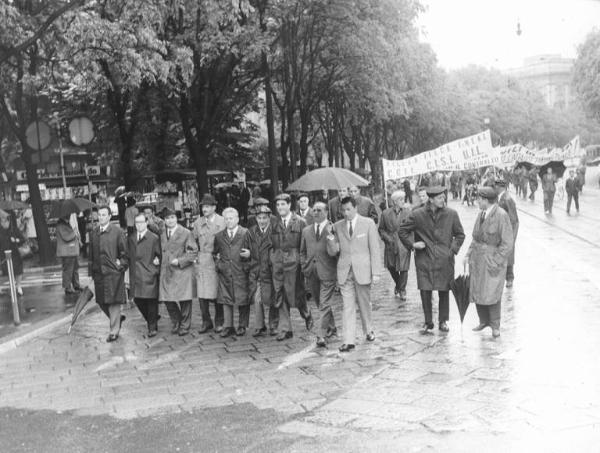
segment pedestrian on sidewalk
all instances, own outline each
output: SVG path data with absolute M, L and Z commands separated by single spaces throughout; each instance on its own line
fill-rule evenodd
M 506 277 L 506 287 L 509 288 L 513 286 L 514 278 L 515 248 L 519 225 L 519 220 L 515 202 L 507 190 L 507 183 L 503 180 L 496 181 L 496 192 L 498 196 L 498 206 L 500 207 L 508 214 L 513 234 L 513 243 L 508 257 Z
M 139 213 L 135 218 L 136 234 L 129 235 L 129 255 L 131 260 L 130 269 L 130 294 L 147 324 L 149 338 L 157 335 L 158 310 L 159 280 L 161 251 L 159 236 L 148 229 L 148 221 L 143 213 Z
M 165 304 L 171 320 L 171 333 L 181 336 L 187 335 L 191 329 L 192 307 L 193 262 L 196 258 L 198 249 L 191 232 L 177 223 L 177 217 L 175 211 L 169 208 L 164 208 L 163 212 L 165 223 L 165 230 L 161 235 L 161 264 L 159 286 L 159 301 Z
M 217 303 L 217 298 L 219 279 L 213 255 L 214 249 L 214 239 L 216 234 L 225 228 L 225 222 L 222 216 L 216 213 L 217 200 L 210 194 L 205 194 L 201 201 L 202 216 L 198 217 L 192 226 L 192 235 L 198 247 L 198 253 L 194 265 L 194 271 L 196 290 L 202 317 L 202 323 L 199 333 L 205 333 L 213 329 L 219 334 L 222 330 L 224 321 L 222 304 Z M 210 310 L 211 303 L 215 308 L 214 323 L 211 317 Z
M 398 231 L 400 226 L 408 217 L 410 211 L 409 207 L 405 204 L 405 193 L 400 190 L 394 192 L 391 196 L 392 207 L 385 210 L 382 214 L 380 222 L 378 227 L 379 233 L 385 245 L 384 256 L 384 263 L 390 274 L 395 284 L 394 294 L 399 296 L 401 301 L 406 301 L 406 288 L 410 263 L 411 252 L 405 248 L 398 236 Z
M 530 193 L 529 198 L 531 201 L 535 201 L 535 192 L 537 191 L 538 185 L 538 170 L 534 167 L 529 171 L 528 176 Z
M 546 172 L 542 178 L 542 187 L 544 198 L 544 209 L 546 214 L 552 214 L 552 210 L 554 198 L 556 190 L 556 175 L 554 175 L 551 167 L 548 167 Z
M 336 258 L 329 255 L 327 251 L 327 236 L 332 230 L 332 225 L 328 218 L 328 205 L 322 202 L 318 202 L 312 207 L 314 224 L 308 225 L 303 229 L 300 251 L 300 258 L 302 269 L 307 285 L 321 315 L 317 324 L 317 338 L 316 343 L 318 347 L 325 347 L 327 338 L 331 337 L 337 333 L 332 307 L 336 284 Z
M 356 324 L 356 309 L 358 305 L 363 331 L 367 341 L 375 341 L 375 336 L 372 321 L 372 312 L 370 291 L 372 284 L 379 282 L 381 271 L 381 260 L 379 240 L 375 223 L 372 218 L 362 216 L 358 214 L 356 200 L 352 197 L 348 197 L 341 200 L 342 207 L 345 219 L 335 223 L 331 232 L 327 237 L 327 245 L 330 256 L 339 256 L 337 266 L 337 278 L 343 301 L 343 344 L 339 347 L 339 352 L 348 352 L 355 348 Z
M 90 274 L 94 282 L 97 303 L 110 320 L 110 332 L 106 342 L 112 342 L 118 339 L 122 323 L 126 318 L 121 313 L 121 305 L 128 303 L 125 285 L 124 276 L 128 266 L 128 255 L 124 232 L 117 226 L 110 224 L 111 211 L 108 206 L 100 206 L 98 210 L 99 225 L 90 233 L 90 255 L 89 260 Z
M 401 241 L 408 250 L 415 250 L 415 263 L 417 275 L 417 284 L 420 292 L 425 319 L 422 332 L 426 334 L 435 327 L 432 321 L 432 291 L 438 291 L 439 299 L 439 309 L 438 313 L 439 331 L 448 332 L 449 308 L 449 295 L 450 285 L 454 278 L 454 267 L 455 257 L 466 238 L 457 212 L 445 205 L 446 196 L 444 188 L 439 186 L 427 187 L 427 192 L 429 199 L 424 208 L 413 210 L 404 223 L 401 224 L 398 233 Z
M 567 193 L 567 205 L 566 210 L 568 215 L 570 215 L 571 202 L 574 200 L 577 213 L 579 213 L 579 202 L 580 182 L 579 178 L 575 177 L 575 173 L 572 169 L 569 172 L 569 177 L 565 184 L 565 189 Z
M 17 228 L 16 223 L 12 215 L 4 211 L 0 211 L 0 253 L 2 253 L 2 274 L 8 277 L 8 267 L 6 261 L 4 261 L 4 252 L 8 250 L 12 252 L 11 256 L 13 265 L 13 271 L 15 278 L 16 288 L 18 295 L 23 296 L 23 290 L 21 284 L 23 272 L 23 260 L 19 252 L 19 247 L 26 243 L 26 240 Z
M 219 281 L 217 303 L 222 306 L 224 319 L 223 329 L 220 335 L 222 337 L 228 337 L 232 335 L 244 336 L 249 325 L 250 309 L 251 301 L 248 290 L 248 278 L 249 262 L 244 258 L 249 250 L 244 247 L 248 230 L 239 225 L 239 215 L 237 209 L 229 207 L 222 211 L 226 227 L 215 235 L 214 244 L 214 251 Z M 234 307 L 237 307 L 238 315 L 238 327 L 234 329 Z
M 279 319 L 278 309 L 275 305 L 272 271 L 270 262 L 271 244 L 271 236 L 272 220 L 271 210 L 267 204 L 258 206 L 255 216 L 254 225 L 250 227 L 245 238 L 244 250 L 241 256 L 245 259 L 249 259 L 249 297 L 255 308 L 255 326 L 253 336 L 258 337 L 267 333 L 271 336 L 276 336 Z M 268 329 L 265 321 L 265 307 L 268 307 Z
M 79 266 L 78 259 L 80 251 L 81 240 L 78 234 L 72 227 L 67 218 L 59 218 L 56 227 L 56 256 L 61 259 L 62 267 L 62 285 L 66 294 L 73 294 L 81 290 L 80 286 L 78 270 Z
M 478 203 L 481 210 L 475 222 L 472 241 L 464 260 L 464 264 L 468 263 L 470 276 L 470 285 L 469 296 L 470 302 L 476 304 L 480 324 L 472 330 L 479 332 L 490 325 L 494 339 L 500 335 L 501 302 L 508 260 L 513 244 L 513 234 L 509 216 L 497 203 L 497 193 L 490 187 L 481 187 L 478 193 Z

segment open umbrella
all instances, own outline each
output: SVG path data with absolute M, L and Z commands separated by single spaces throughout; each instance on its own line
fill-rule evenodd
M 566 167 L 563 161 L 552 161 L 544 165 L 539 168 L 539 173 L 541 177 L 547 172 L 547 168 L 552 168 L 553 172 L 556 176 L 557 178 L 561 178 L 564 174 Z
M 94 296 L 94 295 L 87 285 L 80 294 L 76 303 L 73 310 L 72 319 L 67 333 L 70 334 L 72 328 L 84 308 L 87 304 Z
M 469 305 L 469 289 L 470 279 L 469 275 L 461 275 L 454 279 L 450 286 L 453 294 L 456 301 L 460 317 L 461 323 L 463 322 L 466 313 Z
M 78 207 L 80 211 L 85 211 L 89 209 L 90 210 L 98 205 L 92 202 L 85 198 L 77 197 L 73 199 L 73 200 Z
M 25 209 L 29 208 L 29 204 L 16 200 L 0 200 L 0 209 L 7 210 L 14 210 Z
M 69 199 L 65 200 L 58 200 L 53 202 L 50 213 L 49 218 L 69 218 L 72 213 L 79 213 L 81 210 L 77 204 L 73 199 Z
M 349 170 L 335 167 L 327 167 L 314 170 L 307 173 L 288 186 L 286 190 L 294 191 L 336 190 L 353 186 L 366 186 L 369 184 L 367 180 Z

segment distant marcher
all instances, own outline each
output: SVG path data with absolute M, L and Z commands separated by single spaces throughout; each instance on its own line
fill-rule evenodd
M 348 188 L 340 188 L 337 192 L 337 196 L 333 198 L 329 201 L 329 212 L 330 220 L 335 223 L 335 222 L 344 218 L 341 205 L 341 200 L 349 195 Z
M 536 200 L 535 199 L 535 192 L 537 191 L 538 185 L 538 178 L 537 169 L 534 167 L 529 171 L 528 176 L 530 193 L 529 198 L 532 201 Z
M 165 227 L 164 225 L 164 221 L 157 216 L 156 215 L 152 206 L 148 205 L 143 207 L 143 212 L 145 217 L 147 221 L 147 228 L 155 234 L 160 238 L 161 233 L 163 232 Z
M 417 190 L 418 199 L 417 201 L 412 208 L 414 210 L 418 208 L 426 206 L 426 204 L 429 199 L 428 195 L 427 194 L 427 187 L 418 187 Z
M 425 207 L 412 211 L 409 216 L 400 226 L 398 234 L 405 247 L 409 250 L 415 250 L 415 263 L 417 274 L 417 284 L 420 292 L 425 319 L 423 327 L 423 334 L 435 328 L 432 319 L 432 291 L 438 291 L 439 299 L 439 309 L 438 313 L 439 331 L 448 332 L 449 306 L 449 295 L 450 285 L 454 278 L 454 265 L 455 257 L 465 239 L 465 235 L 460 220 L 456 211 L 446 206 L 446 199 L 444 188 L 439 186 L 427 187 L 429 199 Z
M 5 259 L 4 251 L 9 250 L 13 253 L 11 254 L 13 266 L 13 272 L 15 277 L 17 293 L 22 296 L 23 294 L 23 290 L 21 285 L 23 270 L 23 260 L 19 251 L 19 247 L 26 243 L 26 240 L 18 229 L 10 214 L 4 215 L 4 213 L 0 219 L 0 252 L 2 255 L 2 272 L 4 276 L 8 276 L 8 268 Z
M 367 341 L 375 341 L 375 335 L 372 320 L 371 294 L 371 284 L 379 282 L 381 270 L 381 257 L 377 227 L 371 218 L 358 215 L 356 201 L 353 197 L 347 197 L 342 200 L 345 219 L 335 223 L 331 232 L 327 237 L 328 253 L 332 256 L 339 255 L 337 266 L 337 280 L 343 300 L 343 344 L 339 347 L 339 352 L 348 352 L 355 348 L 356 326 L 356 309 L 358 305 L 363 331 Z
M 26 208 L 23 213 L 23 219 L 27 226 L 27 232 L 25 236 L 31 247 L 35 253 L 39 248 L 37 238 L 37 233 L 34 220 L 33 213 L 31 208 Z M 84 229 L 80 228 L 80 232 Z
M 90 274 L 94 282 L 96 302 L 110 320 L 110 332 L 106 342 L 112 342 L 118 339 L 122 322 L 126 319 L 121 313 L 121 305 L 127 304 L 127 297 L 124 278 L 129 262 L 124 232 L 117 226 L 110 224 L 111 211 L 108 206 L 100 206 L 98 210 L 99 225 L 90 233 L 90 256 L 89 260 Z
M 136 234 L 129 235 L 130 279 L 130 294 L 147 324 L 149 338 L 157 335 L 159 282 L 161 252 L 160 239 L 158 235 L 148 229 L 148 221 L 143 213 L 139 213 L 135 218 Z
M 63 218 L 59 218 L 56 227 L 56 256 L 61 259 L 62 267 L 62 285 L 65 293 L 72 294 L 77 292 L 81 289 L 80 286 L 78 270 L 79 266 L 78 258 L 80 251 L 80 237 L 69 223 L 68 219 Z
M 398 233 L 400 226 L 408 217 L 410 210 L 406 205 L 404 192 L 397 191 L 392 194 L 391 199 L 392 207 L 385 210 L 382 214 L 380 222 L 378 227 L 379 233 L 385 245 L 384 258 L 384 263 L 390 274 L 395 284 L 394 293 L 400 296 L 400 300 L 406 300 L 406 287 L 408 279 L 408 271 L 410 267 L 410 263 L 411 251 L 406 249 L 400 240 Z
M 245 183 L 241 183 L 242 186 L 239 192 L 238 210 L 239 214 L 239 218 L 243 225 L 247 225 L 248 219 L 248 212 L 250 200 L 252 199 L 251 193 Z
M 163 211 L 165 220 L 165 230 L 161 235 L 161 262 L 159 292 L 159 301 L 165 304 L 171 320 L 171 333 L 181 336 L 187 335 L 191 329 L 192 307 L 192 299 L 193 269 L 192 264 L 196 258 L 198 249 L 191 232 L 178 224 L 175 211 L 165 207 Z
M 312 225 L 314 222 L 314 218 L 313 211 L 309 204 L 309 195 L 303 193 L 298 196 L 297 204 L 298 202 L 298 207 L 297 214 L 305 221 L 307 225 Z
M 567 205 L 566 210 L 568 215 L 570 215 L 571 202 L 574 201 L 576 210 L 579 214 L 579 199 L 580 185 L 579 178 L 575 177 L 575 173 L 572 169 L 569 172 L 569 177 L 565 184 L 565 189 L 567 193 Z
M 498 196 L 498 206 L 500 207 L 508 214 L 513 235 L 513 239 L 511 249 L 507 261 L 506 284 L 507 288 L 513 287 L 514 277 L 515 279 L 514 272 L 515 256 L 516 240 L 519 228 L 519 219 L 516 207 L 516 203 L 507 190 L 507 185 L 505 180 L 499 180 L 496 184 L 496 192 Z
M 557 179 L 553 172 L 551 167 L 548 167 L 546 173 L 542 178 L 542 187 L 544 198 L 544 210 L 546 214 L 551 214 L 552 212 L 553 203 L 556 190 L 556 181 Z
M 360 190 L 357 186 L 350 186 L 349 189 L 350 196 L 355 200 L 357 213 L 362 216 L 370 218 L 377 224 L 379 220 L 379 215 L 376 207 L 373 201 L 369 198 L 361 195 Z
M 479 319 L 479 325 L 472 330 L 480 331 L 489 325 L 492 329 L 493 338 L 500 336 L 501 302 L 506 273 L 507 262 L 513 243 L 513 234 L 508 214 L 496 204 L 497 194 L 492 188 L 484 187 L 479 190 L 478 204 L 481 210 L 475 222 L 472 241 L 465 258 L 469 265 L 470 283 L 469 299 L 471 303 L 475 303 Z
M 337 333 L 332 307 L 332 302 L 336 284 L 336 258 L 329 255 L 327 251 L 327 235 L 332 231 L 332 225 L 328 218 L 327 204 L 318 201 L 313 207 L 314 223 L 303 228 L 300 252 L 302 271 L 306 279 L 308 288 L 320 312 L 320 316 L 317 325 L 317 346 L 326 347 L 326 339 L 331 337 Z
M 136 199 L 129 197 L 127 197 L 127 207 L 125 211 L 125 219 L 127 230 L 127 234 L 130 235 L 136 232 L 135 225 L 135 218 L 139 212 L 138 208 L 136 206 Z
M 402 187 L 405 194 L 405 203 L 412 203 L 413 192 L 411 188 L 410 180 L 407 178 L 405 178 L 402 183 Z
M 223 306 L 224 322 L 220 337 L 227 337 L 233 335 L 244 336 L 249 325 L 250 309 L 250 299 L 248 291 L 248 272 L 249 264 L 242 256 L 246 239 L 247 229 L 239 225 L 239 214 L 235 208 L 227 208 L 222 212 L 226 227 L 215 235 L 215 242 L 214 251 L 219 281 L 217 303 Z M 234 307 L 237 307 L 238 315 L 238 327 L 234 329 Z

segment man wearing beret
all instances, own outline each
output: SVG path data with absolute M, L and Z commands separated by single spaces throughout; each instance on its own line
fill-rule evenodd
M 301 270 L 300 259 L 300 249 L 302 232 L 306 224 L 300 217 L 291 211 L 291 197 L 286 193 L 276 196 L 276 205 L 279 216 L 277 223 L 271 228 L 271 242 L 272 246 L 271 259 L 276 304 L 279 308 L 280 330 L 277 340 L 282 341 L 293 337 L 290 313 L 290 307 L 296 307 L 299 311 L 301 316 L 305 321 L 307 331 L 313 327 L 313 319 L 306 303 L 304 280 Z
M 516 243 L 516 239 L 519 227 L 519 220 L 515 202 L 506 189 L 508 185 L 504 179 L 501 179 L 496 182 L 496 192 L 498 196 L 498 206 L 502 208 L 508 214 L 512 229 L 513 237 L 513 241 L 510 253 L 508 257 L 506 276 L 506 285 L 508 289 L 513 286 L 514 276 L 515 249 Z
M 446 200 L 445 189 L 439 185 L 426 188 L 429 199 L 423 208 L 414 210 L 400 226 L 398 233 L 401 241 L 408 250 L 415 250 L 415 262 L 417 273 L 417 284 L 420 292 L 425 319 L 422 333 L 427 333 L 435 327 L 432 321 L 432 291 L 438 291 L 439 297 L 439 330 L 446 333 L 449 329 L 448 325 L 449 313 L 449 295 L 450 285 L 454 278 L 454 265 L 455 257 L 465 239 L 465 235 L 460 220 L 456 211 L 446 206 Z
M 492 187 L 481 187 L 478 192 L 478 203 L 481 210 L 475 222 L 473 233 L 473 239 L 464 260 L 469 266 L 470 274 L 469 301 L 476 304 L 477 311 L 479 318 L 479 325 L 472 330 L 481 331 L 490 325 L 494 339 L 500 335 L 501 300 L 506 273 L 508 258 L 513 245 L 513 234 L 508 213 L 497 205 L 497 192 Z
M 257 225 L 257 214 L 262 206 L 269 207 L 269 202 L 266 198 L 258 197 L 253 200 L 253 207 L 255 212 L 256 213 L 248 216 L 247 228 Z M 271 224 L 273 225 L 277 223 L 278 217 L 271 214 L 270 217 Z

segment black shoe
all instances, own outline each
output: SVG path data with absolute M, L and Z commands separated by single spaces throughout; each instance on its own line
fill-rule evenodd
M 120 318 L 120 329 L 121 327 L 123 322 L 126 320 L 126 316 L 125 315 L 121 315 Z
M 155 330 L 150 330 L 148 333 L 148 337 L 151 338 L 157 335 L 157 331 Z
M 72 294 L 78 294 L 78 291 L 74 289 L 68 288 L 66 289 L 65 290 L 65 294 L 69 295 Z
M 356 345 L 352 344 L 342 344 L 339 349 L 340 352 L 348 352 L 354 349 Z
M 262 327 L 262 328 L 257 329 L 256 328 L 252 334 L 253 337 L 259 337 L 264 335 L 267 333 L 267 329 L 266 327 Z
M 270 336 L 274 336 L 278 335 L 278 331 L 277 328 L 269 328 L 268 331 L 268 335 Z
M 291 339 L 293 336 L 293 332 L 289 331 L 283 331 L 279 333 L 276 338 L 277 341 L 282 341 L 287 339 Z
M 179 331 L 179 324 L 174 324 L 173 326 L 172 324 L 171 333 L 173 334 L 177 334 Z
M 449 332 L 449 328 L 447 322 L 448 321 L 444 321 L 439 324 L 439 330 L 443 332 Z
M 227 328 L 222 328 L 222 330 L 220 333 L 220 337 L 224 338 L 235 335 L 236 333 L 234 328 L 232 327 L 225 327 Z
M 209 325 L 203 325 L 199 331 L 198 329 L 198 333 L 200 334 L 203 334 L 208 332 L 213 329 L 213 325 L 211 324 L 207 324 Z
M 487 325 L 482 323 L 480 323 L 480 324 L 472 329 L 472 331 L 479 332 L 477 331 L 481 331 L 487 327 Z
M 312 329 L 314 325 L 314 321 L 312 315 L 309 314 L 306 318 L 305 321 L 306 329 L 310 331 Z
M 434 329 L 434 324 L 432 323 L 424 323 L 422 327 L 421 332 L 423 334 L 428 334 L 432 333 L 430 331 Z
M 394 290 L 394 295 L 396 296 L 400 294 L 400 292 L 398 288 L 396 286 Z
M 325 336 L 326 338 L 330 338 L 334 336 L 337 336 L 337 328 L 333 327 L 335 328 L 328 328 Z
M 370 342 L 371 342 L 375 340 L 375 337 L 374 332 L 371 332 L 366 335 L 366 340 Z
M 221 333 L 223 330 L 224 329 L 223 326 L 216 326 L 214 330 L 216 334 L 217 333 Z
M 111 334 L 107 337 L 106 342 L 113 342 L 117 340 L 118 339 L 118 335 L 115 335 Z
M 181 336 L 185 336 L 189 334 L 189 330 L 187 330 L 179 329 L 178 331 L 178 335 Z
M 325 339 L 321 337 L 317 337 L 316 344 L 317 347 L 322 347 L 320 348 L 326 347 L 326 343 Z
M 241 326 L 239 326 L 236 331 L 236 336 L 244 336 L 246 332 L 246 328 Z

